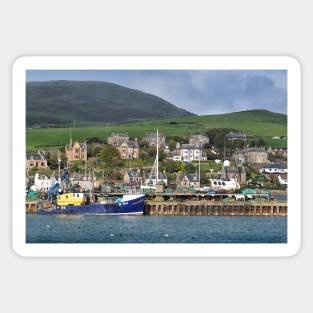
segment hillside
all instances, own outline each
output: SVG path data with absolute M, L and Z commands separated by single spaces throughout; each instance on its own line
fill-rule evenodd
M 173 119 L 155 120 L 150 123 L 140 122 L 116 125 L 87 127 L 78 127 L 72 130 L 73 139 L 81 141 L 89 137 L 97 137 L 101 139 L 105 139 L 113 132 L 128 132 L 129 136 L 139 137 L 143 136 L 147 132 L 155 131 L 157 127 L 159 131 L 167 136 L 174 135 L 186 135 L 204 132 L 206 129 L 215 128 L 232 128 L 242 131 L 251 136 L 263 137 L 267 144 L 273 147 L 287 147 L 287 140 L 273 140 L 272 136 L 287 136 L 287 116 L 285 115 L 263 110 L 250 110 L 226 114 L 199 116 L 186 116 Z M 69 128 L 51 128 L 49 129 L 27 129 L 27 150 L 36 149 L 40 147 L 51 146 L 62 146 L 69 141 Z
M 187 116 L 194 115 L 182 109 L 181 109 L 159 97 L 115 84 L 105 82 L 93 81 L 64 81 L 58 81 L 28 82 L 26 85 L 26 113 L 27 128 L 35 125 L 43 127 L 51 126 L 60 127 L 66 127 L 73 124 L 74 119 L 76 124 L 82 126 L 106 123 L 121 123 L 149 119 L 160 119 L 170 117 Z

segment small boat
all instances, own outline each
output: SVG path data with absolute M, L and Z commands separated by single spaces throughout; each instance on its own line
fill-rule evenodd
M 51 209 L 45 209 L 43 208 L 38 211 L 38 214 L 67 214 L 74 215 L 72 214 L 89 215 L 142 215 L 144 211 L 144 195 L 123 195 L 123 197 L 118 199 L 112 203 L 108 203 L 104 204 L 95 202 L 95 203 L 90 202 L 86 194 L 82 193 L 68 193 L 57 196 L 57 204 Z

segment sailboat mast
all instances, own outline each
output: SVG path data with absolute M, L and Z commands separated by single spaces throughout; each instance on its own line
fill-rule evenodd
M 60 175 L 61 171 L 60 164 L 61 166 L 60 162 L 61 163 L 60 151 L 58 151 L 58 172 L 59 182 L 60 180 Z
M 198 148 L 200 148 L 199 153 L 199 178 L 198 176 L 199 184 L 199 189 L 201 186 L 200 176 L 201 172 L 200 174 L 201 165 L 200 158 L 201 160 L 202 152 L 202 148 L 201 150 L 202 147 L 200 143 L 200 147 Z
M 159 139 L 158 128 L 157 131 L 157 147 L 156 162 L 156 183 L 158 183 L 159 175 L 159 166 L 158 162 L 159 156 Z

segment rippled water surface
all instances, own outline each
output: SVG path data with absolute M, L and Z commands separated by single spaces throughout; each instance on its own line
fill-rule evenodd
M 26 220 L 26 239 L 28 243 L 287 243 L 287 217 L 268 217 L 234 216 L 230 217 L 220 216 L 77 216 L 62 218 L 58 216 L 27 215 Z

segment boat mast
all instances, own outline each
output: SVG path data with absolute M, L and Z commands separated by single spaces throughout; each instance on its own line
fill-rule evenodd
M 60 165 L 61 161 L 60 152 L 58 149 L 58 172 L 59 182 L 61 182 L 61 178 L 59 177 L 61 177 L 60 172 L 61 172 Z
M 158 183 L 159 175 L 159 166 L 158 162 L 159 156 L 159 141 L 158 128 L 157 131 L 157 147 L 156 162 L 156 184 Z
M 200 152 L 202 152 L 201 145 L 200 143 L 199 152 L 199 171 L 198 169 L 199 175 L 198 179 L 199 183 L 199 189 L 201 187 L 200 174 L 201 162 L 200 161 L 202 153 Z
M 85 158 L 84 162 L 85 160 L 85 179 L 87 175 L 87 162 L 88 156 L 87 155 L 88 151 L 87 146 L 87 141 L 85 141 L 86 154 L 84 160 Z

